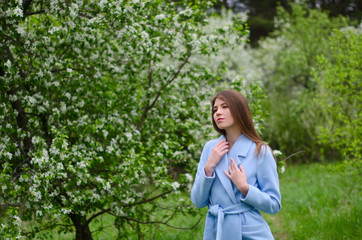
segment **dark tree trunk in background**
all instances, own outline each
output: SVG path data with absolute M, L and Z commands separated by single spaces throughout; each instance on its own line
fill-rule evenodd
M 86 217 L 78 215 L 72 214 L 71 213 L 70 217 L 72 221 L 76 231 L 76 235 L 75 239 L 78 240 L 92 240 L 92 237 Z

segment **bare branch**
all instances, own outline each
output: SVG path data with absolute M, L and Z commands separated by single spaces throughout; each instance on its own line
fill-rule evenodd
M 23 233 L 27 236 L 35 234 L 49 229 L 52 229 L 58 226 L 69 227 L 73 227 L 73 224 L 53 224 L 51 225 L 50 225 L 44 228 L 34 231 L 29 232 L 25 232 Z
M 282 160 L 280 161 L 285 161 L 290 158 L 300 153 L 304 152 L 304 150 L 300 150 L 302 151 L 299 151 L 289 156 Z
M 27 0 L 23 1 L 23 12 L 27 12 L 27 11 L 29 7 L 32 2 L 32 0 Z
M 144 109 L 141 119 L 137 125 L 137 128 L 140 132 L 143 123 L 144 123 L 145 120 L 150 109 L 151 110 L 152 109 L 164 91 L 177 77 L 181 71 L 182 69 L 188 61 L 191 56 L 192 53 L 191 50 L 188 50 L 188 52 L 184 59 L 178 67 L 176 72 L 167 79 L 166 82 L 161 88 L 158 92 L 156 96 L 153 100 L 151 104 L 149 104 L 150 100 L 149 98 L 147 101 L 147 103 Z M 149 68 L 149 85 L 150 83 L 150 77 L 152 73 L 152 70 L 150 73 L 150 66 Z
M 21 205 L 21 203 L 8 203 L 4 204 L 0 204 L 0 209 L 6 209 L 10 207 L 20 207 Z
M 148 78 L 149 82 L 148 83 L 148 87 L 151 88 L 152 84 L 152 72 L 153 74 L 152 67 L 152 60 L 150 57 L 148 68 Z
M 40 10 L 35 12 L 32 12 L 28 13 L 30 12 L 25 12 L 25 15 L 28 16 L 40 14 L 42 14 L 46 12 L 44 10 Z
M 113 227 L 115 225 L 111 224 L 113 225 L 110 225 L 102 227 L 99 228 L 94 231 L 90 232 L 92 233 L 92 235 L 98 232 L 100 232 L 107 228 Z
M 89 224 L 92 220 L 101 215 L 105 213 L 108 213 L 109 211 L 109 209 L 104 209 L 99 212 L 95 214 L 87 220 L 87 224 Z
M 190 227 L 179 227 L 171 225 L 166 222 L 158 221 L 148 221 L 146 222 L 135 219 L 129 218 L 130 217 L 121 216 L 117 216 L 128 221 L 137 222 L 135 223 L 144 224 L 162 224 L 175 229 L 190 230 L 196 227 L 200 222 L 202 218 L 201 216 L 198 221 L 193 225 Z
M 165 85 L 161 88 L 157 95 L 149 107 L 149 109 L 153 108 L 158 99 L 166 88 L 168 86 L 174 81 L 181 71 L 184 66 L 188 61 L 191 56 L 191 50 L 190 50 L 187 55 L 183 62 L 179 65 L 178 70 L 167 80 Z
M 155 200 L 172 192 L 173 192 L 173 190 L 169 190 L 169 191 L 162 193 L 154 197 L 147 199 L 131 204 L 120 206 L 123 208 L 130 207 L 142 204 L 149 202 L 151 202 Z M 108 213 L 114 216 L 119 217 L 119 216 L 111 212 L 110 209 L 101 209 L 101 211 L 94 215 L 90 218 L 89 218 L 87 222 L 89 223 L 91 221 L 95 218 L 105 213 Z M 180 187 L 180 189 L 183 189 L 185 187 Z
M 121 207 L 131 207 L 133 206 L 142 204 L 153 201 L 172 192 L 174 191 L 172 190 L 168 190 L 170 191 L 164 192 L 156 196 L 149 199 L 142 200 L 142 201 L 131 204 L 125 205 Z

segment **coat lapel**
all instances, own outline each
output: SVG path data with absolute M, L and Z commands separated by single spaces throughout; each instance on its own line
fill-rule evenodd
M 228 172 L 229 156 L 229 154 L 225 154 L 221 159 L 217 166 L 216 165 L 215 171 L 223 186 L 228 195 L 234 204 L 237 204 L 234 191 L 233 190 L 231 180 L 225 175 L 224 170 Z M 243 134 L 237 139 L 237 140 L 234 144 L 231 150 L 232 151 L 236 151 L 238 158 L 239 156 L 243 157 L 246 157 L 250 147 L 252 143 L 252 140 L 251 140 Z M 233 160 L 235 160 L 237 165 L 241 164 L 239 158 L 236 159 Z M 217 143 L 226 137 L 222 136 L 218 139 Z
M 234 204 L 237 204 L 234 192 L 232 187 L 231 180 L 225 175 L 224 170 L 228 172 L 228 154 L 225 154 L 221 159 L 215 169 L 216 173 L 224 188 L 230 198 Z
M 248 153 L 250 148 L 253 141 L 248 138 L 248 137 L 243 134 L 241 135 L 240 135 L 236 142 L 235 141 L 233 148 L 233 152 L 234 150 L 237 152 L 237 156 L 240 157 L 246 157 Z

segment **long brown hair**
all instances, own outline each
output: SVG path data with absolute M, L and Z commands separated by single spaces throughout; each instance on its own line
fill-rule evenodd
M 261 138 L 257 132 L 254 125 L 252 118 L 251 112 L 248 104 L 246 100 L 243 95 L 238 92 L 234 90 L 224 90 L 215 95 L 212 101 L 212 110 L 215 103 L 216 99 L 220 99 L 224 101 L 228 106 L 236 124 L 238 125 L 242 133 L 252 140 L 256 143 L 256 154 L 259 155 L 263 145 L 267 146 L 265 142 Z M 218 128 L 215 121 L 213 117 L 213 109 L 212 111 L 212 122 L 214 127 L 216 131 L 225 136 L 226 136 L 225 130 Z

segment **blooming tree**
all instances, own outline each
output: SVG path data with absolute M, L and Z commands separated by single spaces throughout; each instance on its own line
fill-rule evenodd
M 26 236 L 30 238 L 40 235 L 43 230 L 58 227 L 65 232 L 76 231 L 76 239 L 93 239 L 89 225 L 91 221 L 106 213 L 116 217 L 115 225 L 121 229 L 128 224 L 142 236 L 141 224 L 152 223 L 167 223 L 174 214 L 188 209 L 187 203 L 174 203 L 162 219 L 157 219 L 153 213 L 162 207 L 153 203 L 158 199 L 187 190 L 192 181 L 192 175 L 186 173 L 194 171 L 203 137 L 208 137 L 209 129 L 203 126 L 208 116 L 204 103 L 212 93 L 202 86 L 214 78 L 216 73 L 208 72 L 208 67 L 196 63 L 197 56 L 215 53 L 220 45 L 239 43 L 246 32 L 242 21 L 237 19 L 231 26 L 219 28 L 212 33 L 203 32 L 210 3 L 206 1 L 166 1 L 78 0 L 74 1 L 11 0 L 1 1 L 0 24 L 0 182 L 1 188 L 0 201 L 1 217 L 0 236 L 6 238 Z M 34 221 L 38 223 L 32 227 L 25 228 L 23 221 Z M 236 34 L 238 38 L 229 38 L 230 34 Z M 195 64 L 187 66 L 192 59 Z

